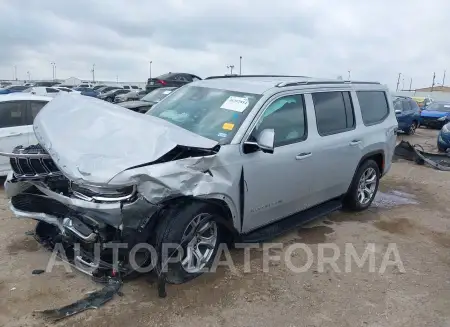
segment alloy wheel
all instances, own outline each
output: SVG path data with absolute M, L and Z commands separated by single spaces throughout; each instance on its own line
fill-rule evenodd
M 375 194 L 377 183 L 377 175 L 375 169 L 368 167 L 363 173 L 359 181 L 358 188 L 358 200 L 360 204 L 365 205 L 371 201 Z

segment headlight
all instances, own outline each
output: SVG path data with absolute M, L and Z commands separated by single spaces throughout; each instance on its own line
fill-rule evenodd
M 72 182 L 70 185 L 70 188 L 74 195 L 79 198 L 90 201 L 94 200 L 104 202 L 113 202 L 127 200 L 133 197 L 136 192 L 136 187 L 135 185 L 116 188 L 103 188 L 91 186 L 83 185 L 79 185 Z
M 444 116 L 437 119 L 439 121 L 443 121 L 447 120 L 447 116 Z
M 450 133 L 450 130 L 448 124 L 444 125 L 442 128 L 442 132 L 445 133 Z

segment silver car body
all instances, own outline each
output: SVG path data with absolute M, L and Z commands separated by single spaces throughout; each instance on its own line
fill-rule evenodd
M 329 81 L 290 77 L 243 77 L 210 79 L 194 82 L 184 87 L 197 86 L 260 94 L 260 98 L 227 144 L 222 144 L 191 132 L 158 118 L 133 112 L 127 109 L 96 99 L 65 94 L 61 95 L 48 104 L 35 119 L 34 128 L 36 138 L 65 177 L 78 187 L 99 191 L 133 186 L 134 200 L 129 203 L 127 195 L 115 199 L 89 196 L 73 190 L 68 194 L 61 194 L 51 188 L 40 178 L 18 178 L 12 171 L 4 184 L 9 197 L 13 197 L 31 185 L 36 186 L 44 195 L 90 217 L 120 229 L 125 225 L 136 229 L 167 201 L 182 197 L 191 197 L 216 201 L 226 208 L 236 231 L 243 234 L 346 193 L 362 158 L 373 153 L 383 153 L 382 175 L 389 170 L 395 145 L 397 123 L 388 90 L 385 86 L 373 83 L 357 83 Z M 275 148 L 274 153 L 254 152 L 244 154 L 243 143 L 248 139 L 258 120 L 270 104 L 281 96 L 303 94 L 306 111 L 307 137 L 304 141 Z M 350 91 L 355 115 L 355 129 L 324 137 L 318 133 L 312 93 L 326 91 Z M 389 104 L 389 115 L 381 122 L 367 127 L 363 122 L 356 91 L 384 91 Z M 11 205 L 11 209 L 20 217 L 27 217 L 52 223 L 63 230 L 72 226 L 59 217 L 40 212 L 25 212 Z M 179 159 L 160 160 L 166 155 L 178 149 L 185 151 L 196 150 L 196 154 Z M 14 158 L 17 154 L 4 154 Z M 179 89 L 166 98 L 174 96 Z

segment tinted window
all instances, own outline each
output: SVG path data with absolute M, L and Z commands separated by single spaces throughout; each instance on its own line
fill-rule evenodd
M 8 87 L 9 90 L 16 91 L 20 91 L 24 90 L 28 88 L 27 86 L 12 86 Z
M 138 87 L 133 85 L 133 86 L 130 87 L 133 89 L 140 89 Z
M 403 110 L 402 101 L 399 99 L 398 99 L 394 101 L 394 110 L 398 110 L 402 111 Z
M 13 102 L 4 102 L 0 103 L 0 128 L 9 127 L 20 126 L 25 125 L 26 109 L 26 101 L 15 101 Z
M 434 111 L 446 112 L 450 112 L 450 103 L 447 103 L 435 102 L 433 103 L 427 107 L 427 110 Z
M 157 77 L 155 78 L 158 79 L 164 80 L 169 79 L 173 79 L 174 76 L 176 76 L 176 74 L 170 73 L 166 74 L 164 74 Z
M 275 133 L 275 140 L 274 144 L 276 147 L 294 143 L 304 140 L 307 134 L 306 123 L 306 116 L 303 96 L 299 95 L 293 95 L 280 98 L 271 103 L 264 113 L 263 116 L 257 124 L 251 135 L 251 140 L 255 141 L 260 132 L 265 129 L 274 129 Z
M 408 100 L 404 100 L 402 101 L 403 111 L 410 111 L 411 109 L 411 108 L 410 104 Z
M 320 135 L 328 135 L 346 131 L 355 127 L 355 122 L 353 108 L 349 92 L 321 92 L 312 94 L 315 110 L 317 127 Z
M 58 93 L 59 91 L 57 89 L 51 88 L 46 88 L 46 92 L 49 93 Z
M 32 121 L 27 123 L 29 124 L 33 124 L 33 122 L 36 116 L 42 108 L 44 106 L 48 103 L 47 102 L 41 101 L 30 101 L 30 105 Z
M 411 105 L 412 110 L 417 111 L 420 109 L 418 105 L 415 101 L 411 100 L 409 101 L 410 103 L 410 107 Z
M 201 79 L 195 76 L 192 76 L 192 81 L 197 81 Z
M 362 116 L 363 121 L 365 125 L 369 125 L 378 123 L 384 120 L 388 116 L 389 112 L 389 108 L 388 103 L 385 92 L 381 91 L 357 91 L 357 95 L 361 110 Z

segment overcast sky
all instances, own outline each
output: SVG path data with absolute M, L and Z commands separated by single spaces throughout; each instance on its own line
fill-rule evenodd
M 94 1 L 32 0 L 0 0 L 0 79 L 12 79 L 16 65 L 18 79 L 26 79 L 29 70 L 32 79 L 47 79 L 52 77 L 51 62 L 55 62 L 57 78 L 77 77 L 83 79 L 92 79 L 91 66 L 95 64 L 96 79 L 127 81 L 145 81 L 149 74 L 149 61 L 152 60 L 152 76 L 172 71 L 191 72 L 201 77 L 227 73 L 227 65 L 235 64 L 235 71 L 239 71 L 239 56 L 242 56 L 242 74 L 285 74 L 335 78 L 340 75 L 346 78 L 350 69 L 352 79 L 377 80 L 395 88 L 398 73 L 403 72 L 405 88 L 409 88 L 409 80 L 413 77 L 413 87 L 429 86 L 436 71 L 436 83 L 441 83 L 444 69 L 449 68 L 448 80 L 450 85 L 450 1 L 446 0 L 381 0 L 373 1 L 351 0 L 328 1 L 278 0 L 163 0 L 98 0 Z

